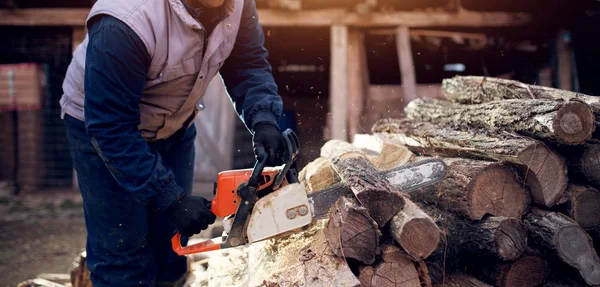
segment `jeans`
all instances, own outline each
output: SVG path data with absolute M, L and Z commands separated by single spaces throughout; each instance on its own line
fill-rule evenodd
M 187 271 L 186 257 L 181 257 L 172 251 L 170 239 L 174 234 L 174 230 L 168 223 L 165 214 L 152 211 L 148 205 L 140 202 L 119 186 L 92 145 L 86 132 L 85 123 L 65 114 L 65 121 L 70 149 L 82 196 L 87 233 L 87 264 L 91 272 L 91 279 L 94 287 L 115 286 L 161 286 L 178 281 Z M 148 143 L 151 149 L 159 153 L 164 160 L 165 165 L 174 172 L 176 183 L 182 187 L 187 194 L 191 194 L 193 181 L 195 125 L 181 130 L 169 138 L 156 142 Z M 188 243 L 186 238 L 181 244 Z

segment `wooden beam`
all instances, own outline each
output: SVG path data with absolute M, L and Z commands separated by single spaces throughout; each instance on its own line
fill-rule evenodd
M 87 34 L 87 30 L 85 27 L 79 26 L 75 26 L 74 28 L 73 26 L 72 37 L 72 47 L 73 53 L 78 46 L 78 45 L 82 43 L 84 40 Z
M 488 12 L 478 12 L 461 9 L 457 12 L 416 12 L 411 11 L 393 12 L 376 12 L 360 14 L 343 9 L 328 9 L 293 11 L 288 11 L 269 9 L 259 9 L 259 20 L 262 25 L 272 27 L 294 27 L 298 26 L 309 27 L 326 27 L 336 24 L 357 27 L 394 27 L 398 26 L 417 27 L 443 26 L 464 27 L 509 27 L 525 25 L 531 22 L 531 15 L 523 13 Z M 0 9 L 0 26 L 83 26 L 90 9 L 78 8 L 36 8 L 14 10 Z
M 397 28 L 396 39 L 396 46 L 398 55 L 401 77 L 402 84 L 405 102 L 408 102 L 416 98 L 417 98 L 416 89 L 416 83 L 415 70 L 413 60 L 412 52 L 410 43 L 410 39 L 409 28 L 405 26 L 401 26 Z
M 335 25 L 331 27 L 331 48 L 330 79 L 330 119 L 329 123 L 330 125 L 331 139 L 337 139 L 346 141 L 348 139 L 347 124 L 347 115 L 348 73 L 348 27 L 341 25 Z
M 0 9 L 0 25 L 7 26 L 84 26 L 85 22 L 90 10 L 82 8 L 37 8 L 33 9 L 20 9 L 14 10 Z
M 348 100 L 348 121 L 349 139 L 353 139 L 355 134 L 363 132 L 361 128 L 361 118 L 365 104 L 365 96 L 367 92 L 369 83 L 364 33 L 362 30 L 355 28 L 349 28 L 348 33 L 348 76 L 347 80 L 348 88 L 347 94 Z

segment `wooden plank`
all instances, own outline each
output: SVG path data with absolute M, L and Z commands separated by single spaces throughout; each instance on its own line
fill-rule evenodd
M 355 134 L 362 132 L 361 125 L 361 118 L 365 104 L 365 97 L 368 87 L 368 70 L 366 56 L 366 51 L 364 39 L 364 32 L 356 28 L 350 28 L 348 32 L 348 77 L 347 81 L 348 85 L 348 122 L 349 138 L 352 139 Z
M 331 48 L 330 79 L 330 118 L 329 122 L 331 135 L 331 139 L 337 139 L 346 141 L 348 139 L 347 130 L 347 112 L 348 76 L 348 27 L 341 25 L 335 25 L 331 27 Z
M 336 24 L 358 27 L 392 27 L 396 26 L 419 27 L 444 26 L 465 27 L 511 27 L 524 25 L 531 22 L 531 16 L 524 13 L 484 12 L 477 12 L 461 9 L 457 12 L 420 12 L 414 11 L 358 13 L 348 11 L 344 9 L 327 9 L 296 11 L 286 11 L 271 9 L 259 9 L 259 16 L 260 22 L 263 26 L 280 27 L 294 27 L 298 26 L 311 27 L 319 26 L 324 27 Z M 16 10 L 0 9 L 0 25 L 7 26 L 84 26 L 89 10 L 82 8 L 37 8 L 35 9 L 22 9 Z
M 405 102 L 408 102 L 416 98 L 417 98 L 416 87 L 416 83 L 415 70 L 413 60 L 412 52 L 410 43 L 410 39 L 409 28 L 405 26 L 401 26 L 397 28 L 396 39 L 396 46 L 398 55 L 401 77 L 402 85 L 404 94 L 404 98 Z

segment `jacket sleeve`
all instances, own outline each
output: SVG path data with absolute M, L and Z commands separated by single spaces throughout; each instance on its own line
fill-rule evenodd
M 140 122 L 140 101 L 146 80 L 146 75 L 151 59 L 142 41 L 127 25 L 113 17 L 104 15 L 89 24 L 89 41 L 86 54 L 84 86 L 85 92 L 84 112 L 87 132 L 93 145 L 116 181 L 139 201 L 150 205 L 153 210 L 164 211 L 184 195 L 184 191 L 175 181 L 173 172 L 165 166 L 159 154 L 151 150 L 138 129 Z
M 272 69 L 267 60 L 268 52 L 264 46 L 265 37 L 261 26 L 258 20 L 258 14 L 254 0 L 244 0 L 244 7 L 240 27 L 233 50 L 220 71 L 237 113 L 244 122 L 247 128 L 252 131 L 257 122 L 269 122 L 275 125 L 282 113 L 283 106 L 281 98 L 278 94 L 278 90 L 272 74 Z

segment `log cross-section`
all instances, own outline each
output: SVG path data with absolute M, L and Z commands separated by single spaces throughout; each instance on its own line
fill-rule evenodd
M 343 197 L 338 200 L 330 211 L 329 216 L 329 220 L 325 229 L 325 233 L 329 246 L 337 256 L 345 258 L 352 258 L 357 260 L 366 264 L 373 264 L 375 261 L 375 257 L 379 252 L 379 238 L 381 235 L 377 225 L 369 215 L 365 208 L 360 206 L 355 200 Z
M 557 257 L 565 263 L 575 268 L 586 282 L 591 285 L 600 285 L 600 260 L 593 246 L 591 237 L 574 221 L 568 217 L 562 214 L 534 208 L 524 219 L 524 223 L 528 227 L 529 233 L 529 238 L 534 247 L 538 248 L 547 254 Z
M 448 168 L 446 178 L 435 186 L 417 190 L 411 193 L 411 198 L 434 203 L 441 208 L 468 218 L 472 220 L 480 220 L 486 215 L 510 217 L 520 219 L 530 205 L 530 194 L 528 189 L 521 183 L 512 167 L 501 163 L 461 158 L 445 158 L 444 161 Z

